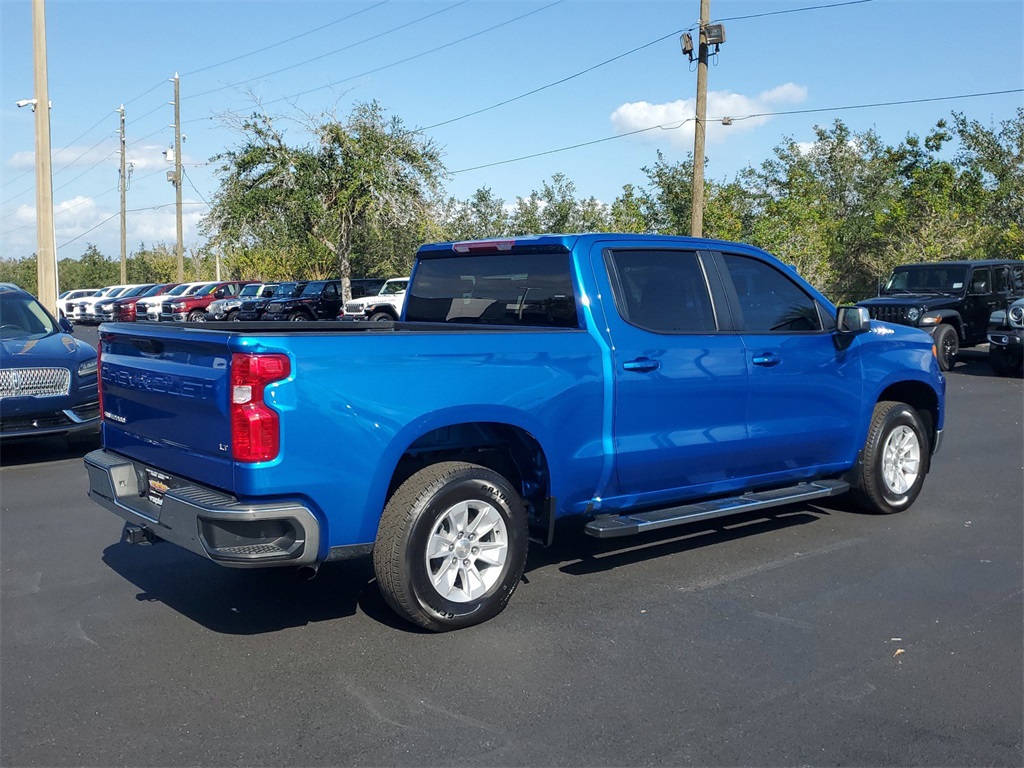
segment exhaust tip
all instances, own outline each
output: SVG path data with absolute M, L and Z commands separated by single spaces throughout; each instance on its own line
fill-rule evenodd
M 318 573 L 319 565 L 307 565 L 305 566 L 300 566 L 297 571 L 300 579 L 306 581 L 310 581 L 315 578 Z

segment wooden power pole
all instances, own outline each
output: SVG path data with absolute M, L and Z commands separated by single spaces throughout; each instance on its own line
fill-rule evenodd
M 50 104 L 48 96 L 48 84 L 44 0 L 33 0 L 32 5 L 35 91 L 34 96 L 35 130 L 36 194 L 37 237 L 36 263 L 37 267 L 37 299 L 54 317 L 58 316 L 57 302 L 58 288 L 53 202 L 50 127 Z
M 174 91 L 174 118 L 175 140 L 174 150 L 175 160 L 175 167 L 172 180 L 176 190 L 176 246 L 177 268 L 177 282 L 184 282 L 183 250 L 182 195 L 182 186 L 183 178 L 181 158 L 181 130 L 180 107 L 180 80 L 177 71 L 173 77 Z
M 710 0 L 700 0 L 700 26 L 697 73 L 697 88 L 693 166 L 693 176 L 691 210 L 691 237 L 702 237 L 704 198 L 705 131 L 707 104 L 708 46 L 705 30 L 710 20 Z
M 120 117 L 119 135 L 120 139 L 120 263 L 120 283 L 127 284 L 127 273 L 126 269 L 127 257 L 126 234 L 126 192 L 127 186 L 126 163 L 125 122 L 125 109 L 122 103 L 118 110 Z

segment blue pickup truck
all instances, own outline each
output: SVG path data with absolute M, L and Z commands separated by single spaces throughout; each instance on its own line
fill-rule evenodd
M 931 337 L 917 329 L 870 320 L 866 308 L 836 308 L 791 269 L 760 249 L 728 242 L 663 236 L 584 234 L 423 245 L 417 253 L 401 321 L 366 324 L 310 323 L 105 324 L 99 333 L 103 448 L 86 455 L 91 498 L 126 521 L 124 539 L 133 543 L 168 541 L 227 567 L 299 566 L 310 573 L 326 562 L 371 555 L 381 591 L 392 609 L 419 626 L 438 631 L 474 625 L 502 612 L 522 577 L 529 540 L 548 545 L 563 522 L 577 521 L 593 537 L 626 536 L 688 522 L 851 492 L 859 505 L 878 514 L 902 511 L 917 498 L 942 436 L 945 386 Z

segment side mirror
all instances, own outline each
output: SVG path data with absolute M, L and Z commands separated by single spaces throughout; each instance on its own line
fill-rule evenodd
M 854 306 L 845 306 L 838 309 L 837 320 L 837 329 L 840 334 L 858 334 L 866 332 L 870 330 L 871 326 L 870 314 L 867 308 Z
M 74 325 L 72 321 L 62 315 L 58 320 L 58 324 L 62 331 L 66 333 L 73 334 L 74 332 Z

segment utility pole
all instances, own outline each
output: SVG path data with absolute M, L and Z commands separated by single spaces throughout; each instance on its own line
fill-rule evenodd
M 120 117 L 119 135 L 120 139 L 120 212 L 120 283 L 127 284 L 126 264 L 127 258 L 126 235 L 126 192 L 127 186 L 126 163 L 125 122 L 125 111 L 124 104 L 121 104 L 118 110 Z
M 693 176 L 691 210 L 691 237 L 702 237 L 704 198 L 705 132 L 707 104 L 708 45 L 706 31 L 710 17 L 710 0 L 700 0 L 700 21 L 697 76 L 697 88 L 693 166 Z
M 177 267 L 177 282 L 184 282 L 183 249 L 182 202 L 182 187 L 183 177 L 181 159 L 180 82 L 179 75 L 176 71 L 173 79 L 174 89 L 174 116 L 175 144 L 174 148 L 175 160 L 175 168 L 172 179 L 176 190 L 176 245 Z
M 33 0 L 32 5 L 35 95 L 35 129 L 36 194 L 37 238 L 36 262 L 37 266 L 37 299 L 54 317 L 58 316 L 57 302 L 58 288 L 53 202 L 50 127 L 50 104 L 48 96 L 48 87 L 44 0 Z

